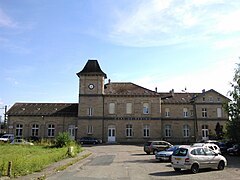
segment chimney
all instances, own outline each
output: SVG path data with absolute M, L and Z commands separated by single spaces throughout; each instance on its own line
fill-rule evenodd
M 155 92 L 157 92 L 157 87 L 155 87 Z
M 108 83 L 110 84 L 111 83 L 111 79 L 108 79 Z
M 174 96 L 174 89 L 173 89 L 171 90 L 170 91 L 170 92 L 173 98 Z
M 205 89 L 204 90 L 203 88 L 202 93 L 205 93 Z

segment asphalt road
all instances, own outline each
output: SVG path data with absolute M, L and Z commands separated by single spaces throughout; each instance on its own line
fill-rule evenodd
M 222 171 L 208 169 L 202 170 L 197 174 L 192 174 L 188 171 L 184 170 L 180 172 L 175 172 L 171 166 L 170 162 L 160 162 L 156 161 L 154 155 L 146 155 L 143 151 L 143 147 L 139 146 L 129 145 L 100 145 L 94 146 L 85 147 L 85 149 L 93 153 L 90 157 L 72 166 L 61 172 L 59 172 L 47 178 L 47 179 L 52 180 L 73 180 L 77 179 L 84 180 L 128 180 L 140 180 L 157 179 L 161 179 L 194 180 L 219 179 L 240 179 L 240 157 L 235 157 L 227 156 L 228 166 Z

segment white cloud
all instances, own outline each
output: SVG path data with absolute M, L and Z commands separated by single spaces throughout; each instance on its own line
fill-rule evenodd
M 111 40 L 115 43 L 127 46 L 143 46 L 141 47 L 151 46 L 175 44 L 194 41 L 195 40 L 205 40 L 218 35 L 222 35 L 224 33 L 239 33 L 240 27 L 240 21 L 236 18 L 240 16 L 239 6 L 240 8 L 240 2 L 238 1 L 210 0 L 212 1 L 206 0 L 183 1 L 171 0 L 162 1 L 156 0 L 149 0 L 128 8 L 127 11 L 120 11 L 118 14 L 118 18 L 109 36 Z
M 9 28 L 16 27 L 16 23 L 4 12 L 2 11 L 4 10 L 0 9 L 0 27 L 5 27 Z
M 234 69 L 237 62 L 236 57 L 228 57 L 230 58 L 219 60 L 218 62 L 210 64 L 203 69 L 200 69 L 196 71 L 186 71 L 186 73 L 176 74 L 171 77 L 166 77 L 163 79 L 160 74 L 150 75 L 151 76 L 140 77 L 139 79 L 135 79 L 133 82 L 146 88 L 153 90 L 157 87 L 159 92 L 167 92 L 171 90 L 171 89 L 175 89 L 175 92 L 180 92 L 186 87 L 188 92 L 201 92 L 203 89 L 208 90 L 213 89 L 226 96 L 228 91 L 232 89 L 231 88 L 229 82 L 231 82 L 234 74 Z

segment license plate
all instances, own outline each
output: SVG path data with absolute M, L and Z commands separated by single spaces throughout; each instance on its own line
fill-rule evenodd
M 175 160 L 181 160 L 181 158 L 175 158 Z

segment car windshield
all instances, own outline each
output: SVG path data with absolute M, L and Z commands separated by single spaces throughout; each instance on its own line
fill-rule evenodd
M 186 156 L 188 151 L 188 149 L 184 148 L 180 148 L 176 149 L 173 153 L 174 156 Z

